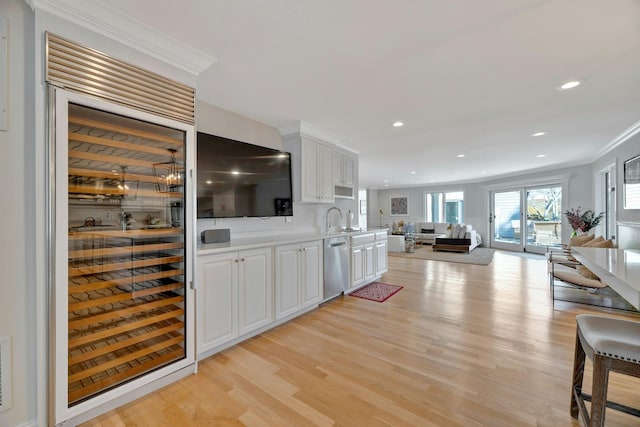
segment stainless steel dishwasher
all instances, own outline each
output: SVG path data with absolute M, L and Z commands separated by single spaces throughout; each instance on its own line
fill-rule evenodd
M 324 273 L 323 300 L 326 301 L 335 297 L 341 294 L 347 289 L 349 277 L 349 248 L 347 236 L 341 236 L 324 239 Z

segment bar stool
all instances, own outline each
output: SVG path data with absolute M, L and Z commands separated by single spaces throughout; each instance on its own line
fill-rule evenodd
M 640 410 L 607 400 L 607 393 L 609 370 L 640 378 L 640 322 L 631 321 L 592 315 L 576 315 L 577 328 L 570 413 L 573 418 L 577 418 L 580 413 L 586 425 L 592 427 L 605 425 L 605 411 L 606 407 L 640 417 Z M 582 387 L 585 364 L 585 355 L 589 357 L 593 364 L 592 396 L 582 392 Z M 584 401 L 591 401 L 591 413 L 589 417 Z

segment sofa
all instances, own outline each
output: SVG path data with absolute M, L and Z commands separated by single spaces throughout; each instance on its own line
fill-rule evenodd
M 446 237 L 448 231 L 447 229 L 449 225 L 448 223 L 430 222 L 420 222 L 415 224 L 414 230 L 413 234 L 416 240 L 416 243 L 423 244 L 433 244 L 436 237 Z
M 432 242 L 434 251 L 444 250 L 445 251 L 470 252 L 481 243 L 480 237 L 470 224 L 445 224 L 444 233 L 435 233 Z M 420 231 L 430 231 L 432 230 L 422 226 L 431 224 L 429 223 L 420 223 Z M 436 228 L 436 224 L 442 223 L 434 223 L 434 231 L 442 231 L 441 225 Z M 430 233 L 422 233 L 426 239 L 431 238 Z

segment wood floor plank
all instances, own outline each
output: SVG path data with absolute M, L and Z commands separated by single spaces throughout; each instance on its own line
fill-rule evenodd
M 420 426 L 441 427 L 458 426 L 536 427 L 579 426 L 568 414 L 575 333 L 575 315 L 585 312 L 640 320 L 636 315 L 563 302 L 550 303 L 544 258 L 497 252 L 491 265 L 483 266 L 395 257 L 389 257 L 389 272 L 383 276 L 383 282 L 405 286 L 384 304 L 348 296 L 338 298 L 313 311 L 200 362 L 198 373 L 83 424 L 87 427 L 198 426 Z M 610 381 L 610 396 L 626 404 L 640 406 L 640 380 L 613 374 Z M 614 427 L 637 426 L 639 419 L 607 410 L 607 425 Z M 584 391 L 590 391 L 591 365 L 587 363 Z

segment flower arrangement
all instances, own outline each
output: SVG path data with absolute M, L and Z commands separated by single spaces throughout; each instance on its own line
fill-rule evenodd
M 565 212 L 568 221 L 575 233 L 579 231 L 586 233 L 590 230 L 595 227 L 600 223 L 604 215 L 603 211 L 597 216 L 593 210 L 585 210 L 583 213 L 580 206 L 576 209 L 570 209 Z

